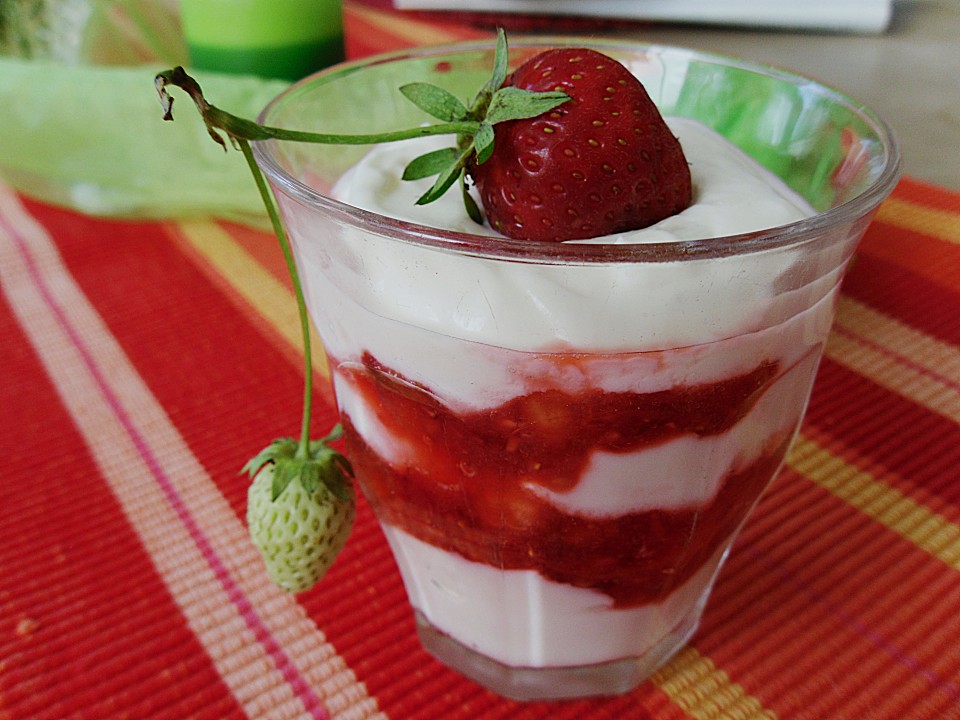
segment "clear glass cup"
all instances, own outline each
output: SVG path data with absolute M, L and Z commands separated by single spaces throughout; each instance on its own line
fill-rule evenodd
M 683 49 L 591 41 L 591 46 L 620 60 L 637 75 L 665 114 L 691 117 L 715 129 L 781 178 L 817 210 L 813 218 L 735 237 L 649 244 L 530 243 L 445 231 L 385 217 L 331 200 L 330 188 L 368 149 L 359 147 L 260 142 L 254 151 L 278 198 L 301 271 L 310 310 L 325 346 L 352 462 L 397 560 L 424 647 L 446 664 L 505 696 L 521 699 L 564 698 L 622 693 L 636 686 L 680 649 L 696 629 L 715 578 L 742 524 L 776 473 L 800 424 L 832 318 L 840 281 L 872 214 L 898 180 L 900 153 L 888 128 L 874 113 L 834 90 L 784 72 Z M 425 117 L 396 91 L 404 82 L 433 81 L 468 101 L 486 78 L 493 59 L 491 45 L 463 44 L 386 55 L 324 71 L 292 87 L 268 106 L 259 120 L 270 125 L 328 132 L 372 132 L 418 125 Z M 513 40 L 513 64 L 547 47 L 583 44 L 576 39 Z

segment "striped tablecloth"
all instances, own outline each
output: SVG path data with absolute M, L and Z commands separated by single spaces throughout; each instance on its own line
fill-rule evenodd
M 342 557 L 318 588 L 297 597 L 271 586 L 244 529 L 246 479 L 237 472 L 248 457 L 275 436 L 298 434 L 302 371 L 295 306 L 274 238 L 246 227 L 215 221 L 126 221 L 95 218 L 43 204 L 0 185 L 0 448 L 0 720 L 84 718 L 345 718 L 444 719 L 543 718 L 930 720 L 960 717 L 960 195 L 906 178 L 880 210 L 847 279 L 805 424 L 787 465 L 761 502 L 722 572 L 702 627 L 687 648 L 639 689 L 619 698 L 525 705 L 499 698 L 444 668 L 420 649 L 396 568 L 368 506 L 361 501 L 356 529 Z M 474 30 L 353 7 L 349 19 L 351 54 L 472 35 Z M 318 362 L 318 437 L 334 419 L 323 365 Z

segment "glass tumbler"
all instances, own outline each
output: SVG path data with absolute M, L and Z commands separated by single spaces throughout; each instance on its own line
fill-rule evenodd
M 427 227 L 354 207 L 331 198 L 331 188 L 367 151 L 366 147 L 257 142 L 254 152 L 275 193 L 295 252 L 310 310 L 326 351 L 349 454 L 396 559 L 424 647 L 442 662 L 500 694 L 517 699 L 552 699 L 626 693 L 664 664 L 694 634 L 719 570 L 741 526 L 782 463 L 800 423 L 831 324 L 841 278 L 875 209 L 896 185 L 899 151 L 887 126 L 873 112 L 834 90 L 789 73 L 684 49 L 590 40 L 590 46 L 617 59 L 638 76 L 665 115 L 691 118 L 719 132 L 800 194 L 816 212 L 800 222 L 735 236 L 634 244 L 522 242 Z M 338 66 L 296 83 L 264 110 L 261 123 L 304 130 L 363 133 L 416 126 L 426 119 L 396 88 L 411 81 L 432 82 L 469 101 L 492 67 L 492 42 L 415 49 Z M 516 65 L 544 48 L 583 44 L 583 39 L 514 39 L 511 60 Z

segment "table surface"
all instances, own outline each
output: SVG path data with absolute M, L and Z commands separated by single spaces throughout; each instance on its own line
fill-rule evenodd
M 560 719 L 731 720 L 960 720 L 960 233 L 960 183 L 909 165 L 907 175 L 871 224 L 845 283 L 806 419 L 788 461 L 748 522 L 718 580 L 701 628 L 685 649 L 638 689 L 621 697 L 558 703 L 517 703 L 499 698 L 438 664 L 420 648 L 395 564 L 368 505 L 361 498 L 353 537 L 326 579 L 310 592 L 291 597 L 271 585 L 246 535 L 244 461 L 274 436 L 297 433 L 303 376 L 293 296 L 274 239 L 256 228 L 211 218 L 126 219 L 96 217 L 49 204 L 0 182 L 0 335 L 4 346 L 0 392 L 4 513 L 0 528 L 0 720 L 127 718 Z M 873 57 L 876 76 L 854 88 L 807 44 L 821 44 L 858 57 L 897 38 L 931 8 L 956 19 L 948 3 L 909 4 L 889 38 L 830 38 L 699 29 L 630 27 L 622 32 L 773 61 L 882 101 L 888 61 Z M 487 35 L 489 29 L 448 17 L 398 16 L 379 4 L 351 4 L 347 12 L 349 48 L 356 55 L 413 44 Z M 317 436 L 336 419 L 324 366 L 316 361 Z M 936 156 L 921 130 L 904 120 L 904 134 Z

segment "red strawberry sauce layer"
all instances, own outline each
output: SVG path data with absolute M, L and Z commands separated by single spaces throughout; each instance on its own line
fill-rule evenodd
M 707 504 L 668 510 L 655 509 L 602 517 L 578 514 L 559 508 L 530 487 L 537 485 L 559 492 L 575 487 L 588 464 L 592 451 L 631 452 L 686 434 L 705 436 L 723 433 L 741 420 L 778 376 L 777 363 L 764 362 L 748 372 L 721 381 L 648 393 L 588 391 L 572 395 L 553 389 L 517 397 L 495 408 L 465 413 L 452 412 L 429 391 L 388 370 L 367 353 L 361 363 L 340 364 L 338 371 L 397 441 L 415 449 L 416 461 L 400 469 L 387 463 L 359 436 L 348 415 L 344 417 L 347 449 L 361 485 L 381 520 L 437 547 L 497 568 L 536 571 L 551 580 L 608 594 L 616 607 L 634 607 L 661 600 L 691 577 L 737 529 L 780 464 L 790 439 L 779 437 L 753 462 L 730 471 Z

